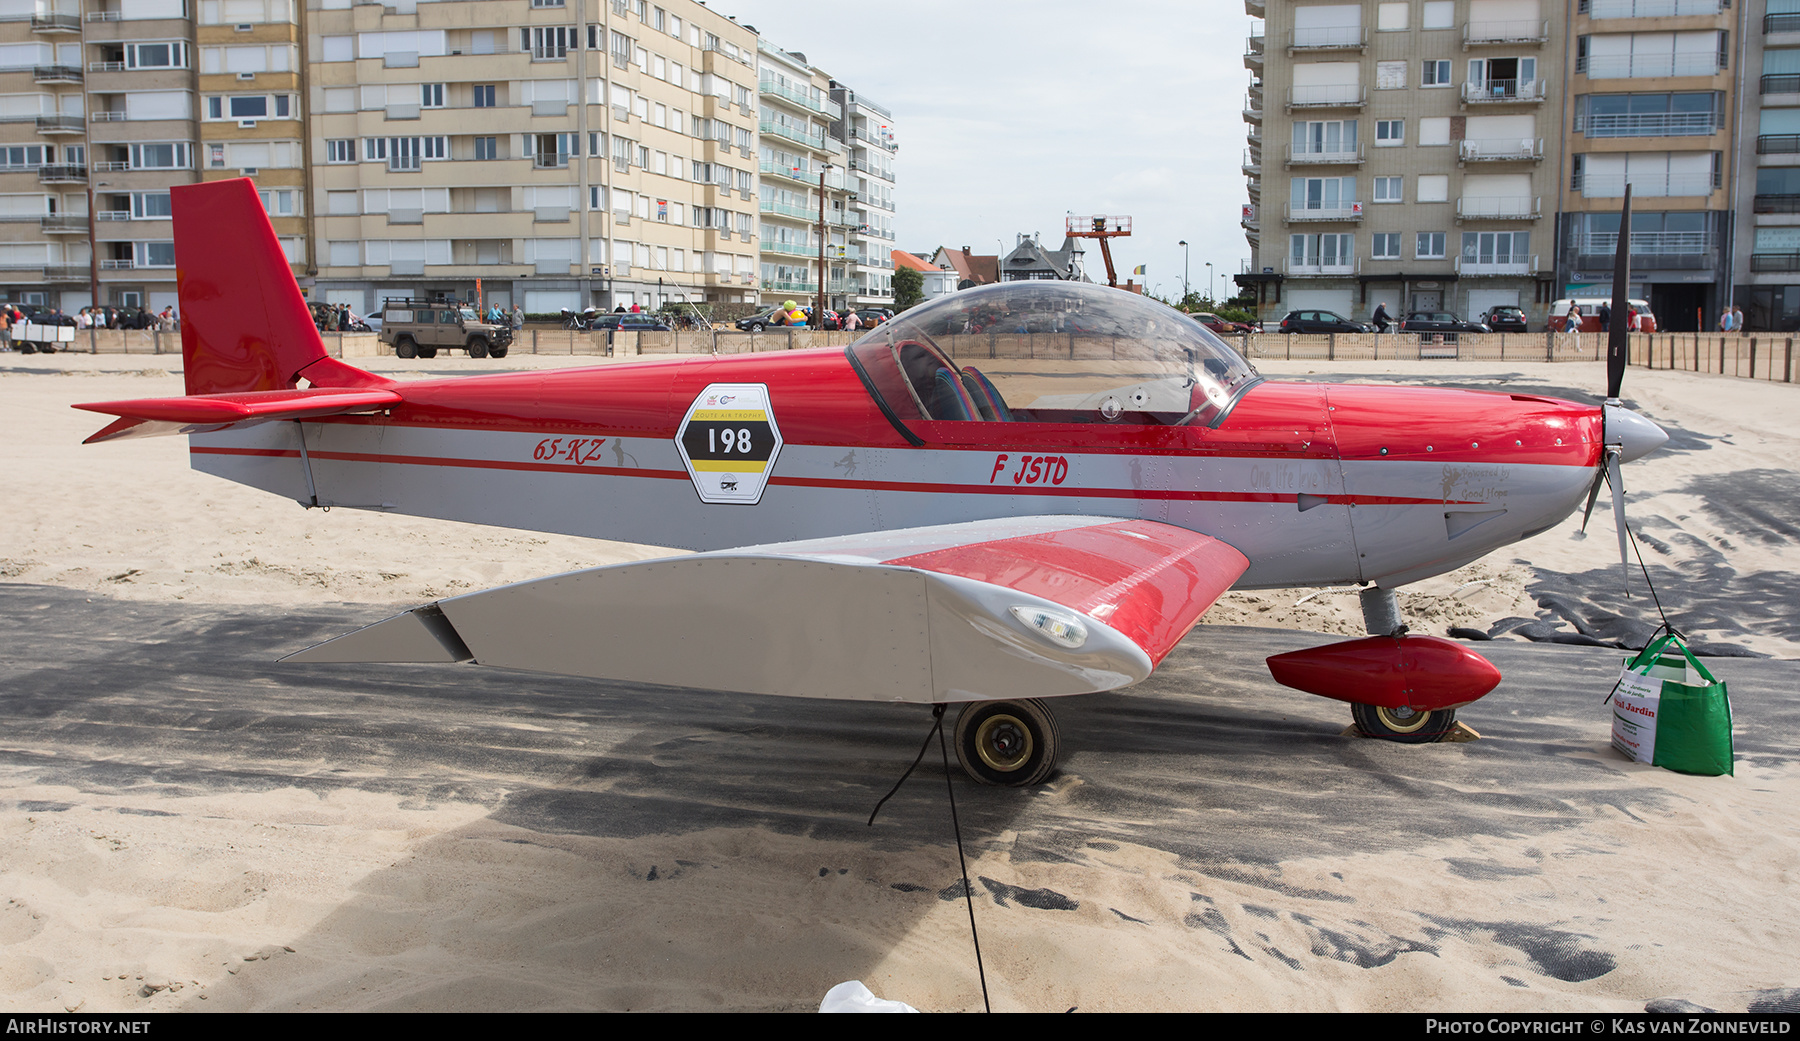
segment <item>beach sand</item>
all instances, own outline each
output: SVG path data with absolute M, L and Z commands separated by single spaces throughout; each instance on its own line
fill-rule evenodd
M 70 403 L 180 394 L 179 358 L 0 355 L 0 488 L 0 679 L 0 1007 L 10 1010 L 305 1009 L 807 1009 L 843 978 L 930 1011 L 982 1007 L 940 774 L 922 768 L 870 830 L 861 820 L 911 759 L 928 721 L 917 710 L 592 685 L 483 670 L 273 666 L 272 658 L 420 601 L 580 567 L 666 554 L 646 547 L 343 510 L 321 512 L 189 471 L 179 437 L 80 446 L 104 422 Z M 1041 791 L 996 791 L 956 782 L 987 975 L 995 1009 L 1634 1010 L 1660 996 L 1743 1010 L 1800 984 L 1800 956 L 1787 937 L 1800 841 L 1793 690 L 1800 673 L 1800 392 L 1790 386 L 1632 369 L 1625 396 L 1674 435 L 1668 448 L 1626 468 L 1630 515 L 1664 607 L 1698 641 L 1774 658 L 1720 663 L 1738 700 L 1740 761 L 1736 778 L 1691 778 L 1625 763 L 1608 748 L 1604 706 L 1618 652 L 1520 639 L 1607 639 L 1657 619 L 1639 575 L 1627 599 L 1605 499 L 1584 539 L 1578 520 L 1400 594 L 1413 631 L 1481 630 L 1508 683 L 1464 715 L 1482 741 L 1411 748 L 1345 738 L 1342 706 L 1274 686 L 1260 657 L 1362 630 L 1354 589 L 1229 593 L 1148 684 L 1059 704 L 1066 764 Z M 1591 397 L 1604 385 L 1600 366 L 1443 363 L 1264 363 L 1271 377 L 1415 382 Z M 380 360 L 394 377 L 493 370 L 495 362 Z M 569 363 L 523 357 L 507 368 Z

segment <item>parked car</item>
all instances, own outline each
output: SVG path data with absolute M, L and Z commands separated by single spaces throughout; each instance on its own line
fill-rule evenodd
M 1494 331 L 1529 332 L 1528 323 L 1521 308 L 1503 305 L 1490 308 L 1481 318 L 1481 322 Z
M 1465 321 L 1453 313 L 1440 311 L 1421 311 L 1410 313 L 1402 320 L 1399 327 L 1401 331 L 1412 333 L 1483 333 L 1491 331 L 1488 326 L 1478 322 Z
M 738 330 L 761 331 L 767 328 L 775 328 L 786 327 L 789 323 L 781 316 L 785 309 L 778 306 L 738 320 L 735 324 Z M 836 331 L 842 327 L 836 312 L 828 309 L 825 313 L 823 329 Z M 812 309 L 811 305 L 803 305 L 800 309 L 807 317 L 807 327 L 811 325 Z
M 472 358 L 505 357 L 512 343 L 513 334 L 510 326 L 485 322 L 473 307 L 450 302 L 403 298 L 385 298 L 383 309 L 384 322 L 378 337 L 382 343 L 391 344 L 399 358 L 434 358 L 440 349 L 464 349 Z
M 1371 332 L 1373 328 L 1367 324 L 1354 322 L 1334 312 L 1322 310 L 1297 310 L 1288 313 L 1281 321 L 1279 332 L 1287 333 Z
M 1196 312 L 1189 315 L 1215 333 L 1234 335 L 1241 333 L 1250 333 L 1258 331 L 1256 327 L 1247 323 L 1233 322 L 1222 318 L 1216 314 L 1205 312 Z
M 660 316 L 649 313 L 621 313 L 616 312 L 598 315 L 587 328 L 594 330 L 638 332 L 647 331 L 670 331 L 672 327 Z
M 886 309 L 876 308 L 863 308 L 856 312 L 863 328 L 869 328 L 887 321 L 892 317 L 892 313 Z

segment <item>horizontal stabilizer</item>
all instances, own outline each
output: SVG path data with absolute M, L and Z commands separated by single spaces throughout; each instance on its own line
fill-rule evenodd
M 120 417 L 116 421 L 86 440 L 90 443 L 121 438 L 211 431 L 277 420 L 302 420 L 325 416 L 376 411 L 400 404 L 403 397 L 395 390 L 378 387 L 344 389 L 315 387 L 303 389 L 275 390 L 78 404 L 74 408 Z
M 395 663 L 452 663 L 470 660 L 473 656 L 436 605 L 427 605 L 370 625 L 281 659 L 285 662 L 330 663 L 381 661 Z
M 285 659 L 291 661 L 420 661 L 422 618 L 435 609 L 479 664 L 560 674 L 731 691 L 838 699 L 927 703 L 1080 694 L 1122 687 L 1140 681 L 1248 565 L 1242 554 L 1210 537 L 1154 522 L 1075 517 L 1043 517 L 987 521 L 745 548 L 582 570 L 443 600 Z

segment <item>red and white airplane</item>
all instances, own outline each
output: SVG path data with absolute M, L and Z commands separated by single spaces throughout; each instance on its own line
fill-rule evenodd
M 964 291 L 912 309 L 842 348 L 394 382 L 327 356 L 250 180 L 173 189 L 187 397 L 78 405 L 119 418 L 88 440 L 187 433 L 192 467 L 313 505 L 369 509 L 676 547 L 700 552 L 561 574 L 440 600 L 288 657 L 303 662 L 453 662 L 740 692 L 928 704 L 963 703 L 955 743 L 966 770 L 986 784 L 1029 785 L 1047 777 L 1057 758 L 1057 726 L 1041 698 L 1117 689 L 1143 680 L 1226 589 L 1361 584 L 1370 637 L 1270 659 L 1281 682 L 1349 702 L 1364 732 L 1404 741 L 1434 740 L 1500 677 L 1486 659 L 1447 639 L 1405 634 L 1392 591 L 1548 529 L 1573 511 L 1604 469 L 1653 450 L 1667 435 L 1613 401 L 1600 408 L 1518 393 L 1272 382 L 1198 322 L 1136 295 L 1079 283 L 1010 283 Z M 990 332 L 1040 331 L 1034 357 L 996 356 Z

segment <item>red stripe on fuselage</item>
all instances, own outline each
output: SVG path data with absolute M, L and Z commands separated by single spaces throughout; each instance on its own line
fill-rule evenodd
M 1297 495 L 1260 492 L 1017 486 L 928 482 L 864 481 L 847 479 L 771 476 L 768 483 L 793 487 L 942 494 L 1009 495 L 1191 501 L 1297 503 Z M 366 463 L 653 478 L 685 480 L 690 476 L 684 471 L 609 467 L 516 461 L 324 451 L 308 451 L 312 459 Z M 1322 497 L 1326 502 L 1356 505 L 1471 505 L 1479 502 L 1408 497 L 1343 495 Z M 255 449 L 191 446 L 191 454 L 232 456 L 300 458 L 299 450 Z

